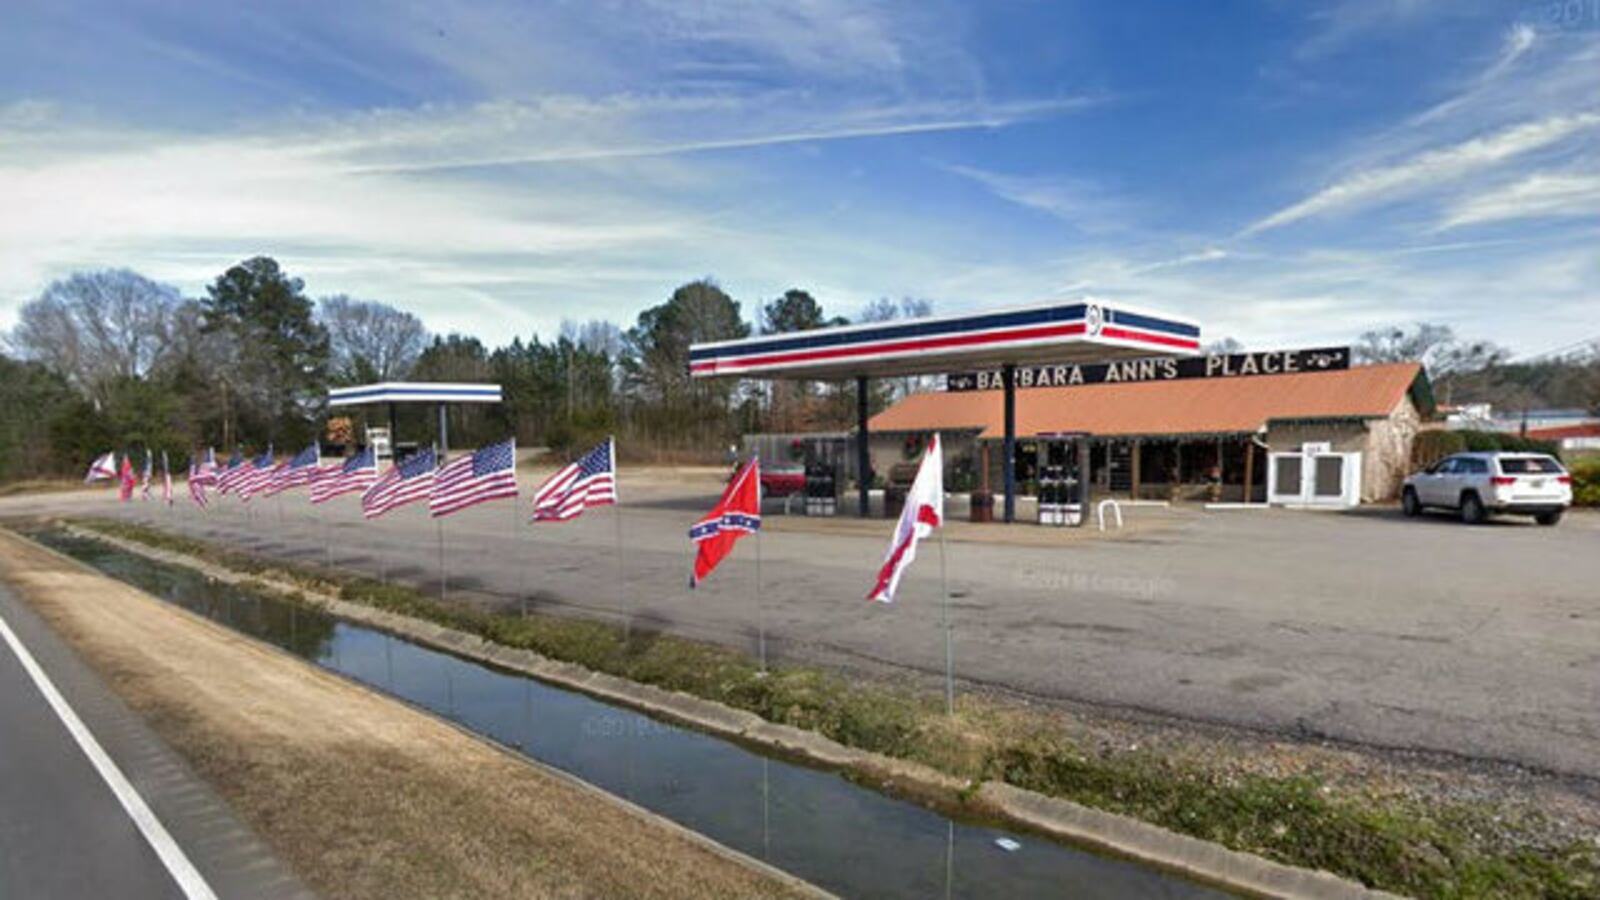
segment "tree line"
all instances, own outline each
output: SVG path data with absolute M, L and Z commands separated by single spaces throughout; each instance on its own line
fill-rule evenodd
M 568 450 L 615 432 L 623 449 L 666 457 L 706 458 L 747 431 L 844 429 L 854 421 L 854 391 L 842 384 L 790 383 L 768 386 L 688 377 L 688 347 L 693 343 L 843 324 L 806 291 L 795 289 L 756 307 L 751 324 L 739 304 L 709 277 L 683 284 L 625 328 L 604 320 L 564 321 L 556 335 L 519 337 L 497 348 L 465 334 L 432 334 L 418 317 L 384 303 L 338 295 L 315 299 L 273 259 L 261 255 L 230 266 L 194 298 L 125 268 L 83 272 L 58 280 L 21 308 L 16 325 L 0 345 L 0 480 L 71 475 L 106 448 L 164 450 L 178 466 L 198 447 L 293 450 L 313 440 L 329 441 L 328 388 L 390 380 L 490 381 L 502 384 L 504 403 L 494 407 L 455 406 L 450 411 L 451 444 L 465 447 L 514 434 L 520 442 Z M 427 444 L 434 432 L 431 409 L 400 405 L 396 423 L 399 441 Z M 926 301 L 884 299 L 859 311 L 856 322 L 928 315 Z M 359 406 L 349 413 L 358 443 L 363 425 L 387 425 L 387 410 Z M 872 398 L 879 408 L 911 385 L 885 383 Z
M 1600 335 L 1592 342 L 1579 342 L 1560 354 L 1517 359 L 1505 348 L 1490 341 L 1461 339 L 1448 325 L 1422 322 L 1408 327 L 1395 326 L 1363 332 L 1354 347 L 1355 361 L 1365 363 L 1421 361 L 1433 382 L 1434 394 L 1440 403 L 1452 405 L 1490 403 L 1498 415 L 1515 415 L 1518 411 L 1537 409 L 1583 409 L 1600 415 Z
M 748 321 L 741 304 L 708 277 L 686 283 L 640 313 L 628 328 L 603 320 L 565 321 L 555 335 L 518 337 L 495 348 L 470 335 L 431 333 L 419 318 L 387 304 L 337 295 L 315 299 L 271 257 L 259 256 L 231 265 L 194 298 L 125 268 L 83 272 L 55 281 L 19 311 L 17 325 L 0 342 L 0 480 L 75 474 L 106 448 L 165 450 L 178 466 L 199 446 L 258 451 L 270 443 L 285 453 L 330 436 L 327 388 L 391 380 L 499 382 L 503 389 L 502 405 L 452 407 L 449 424 L 453 446 L 476 445 L 514 434 L 520 443 L 565 451 L 617 433 L 623 452 L 660 459 L 713 459 L 742 433 L 848 430 L 855 424 L 855 387 L 849 383 L 708 381 L 688 377 L 688 348 L 692 343 L 813 329 L 852 321 L 826 311 L 812 294 L 797 288 L 755 306 Z M 1354 345 L 1358 362 L 1421 360 L 1427 365 L 1441 403 L 1491 402 L 1499 409 L 1600 406 L 1600 353 L 1591 347 L 1557 357 L 1518 362 L 1491 342 L 1459 340 L 1448 326 L 1425 323 L 1367 331 Z M 855 323 L 921 317 L 932 312 L 926 300 L 883 298 L 855 312 Z M 431 410 L 402 404 L 396 424 L 399 441 L 426 444 L 435 433 Z M 933 386 L 929 379 L 874 379 L 874 412 L 904 393 Z M 351 411 L 354 440 L 360 443 L 363 424 L 387 425 L 387 411 L 365 407 Z

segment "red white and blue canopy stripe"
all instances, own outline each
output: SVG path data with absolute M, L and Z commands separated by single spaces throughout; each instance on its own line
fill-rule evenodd
M 1192 320 L 1093 300 L 1074 300 L 1017 308 L 849 326 L 692 345 L 690 349 L 690 374 L 695 377 L 738 377 L 830 380 L 859 376 L 929 374 L 1014 364 L 1104 361 L 1141 357 L 1196 354 L 1201 346 L 1200 326 Z
M 328 404 L 333 407 L 368 404 L 414 402 L 455 403 L 498 403 L 502 401 L 501 385 L 488 383 L 402 382 L 385 382 L 373 384 L 329 389 Z

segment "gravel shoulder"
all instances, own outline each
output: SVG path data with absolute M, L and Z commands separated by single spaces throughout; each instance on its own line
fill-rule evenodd
M 565 777 L 527 764 L 444 723 L 267 648 L 9 536 L 0 535 L 0 574 L 225 799 L 310 886 L 327 897 L 703 897 L 808 896 L 807 887 L 746 863 L 696 836 Z

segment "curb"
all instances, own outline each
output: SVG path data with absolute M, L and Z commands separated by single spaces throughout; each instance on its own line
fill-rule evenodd
M 817 733 L 768 721 L 754 714 L 683 693 L 665 690 L 545 657 L 530 650 L 494 644 L 478 636 L 308 591 L 299 586 L 238 573 L 195 558 L 65 523 L 68 533 L 99 541 L 140 556 L 195 570 L 229 584 L 252 582 L 308 600 L 340 618 L 374 627 L 437 649 L 526 674 L 546 682 L 620 704 L 713 734 L 763 746 L 827 767 L 862 773 L 920 793 L 952 795 L 971 791 L 973 784 L 926 766 L 849 747 Z M 1309 900 L 1349 900 L 1398 897 L 1325 871 L 1299 868 L 1181 834 L 1132 818 L 990 780 L 975 786 L 982 810 L 1006 822 L 1049 835 L 1078 846 L 1139 862 L 1228 890 L 1252 896 Z

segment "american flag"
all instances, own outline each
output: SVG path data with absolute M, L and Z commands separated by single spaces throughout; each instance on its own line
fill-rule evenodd
M 374 485 L 378 478 L 375 451 L 370 445 L 358 455 L 340 464 L 324 467 L 312 482 L 310 489 L 310 499 L 313 504 L 319 504 L 346 493 L 366 490 Z
M 208 499 L 205 485 L 216 482 L 214 476 L 209 482 L 203 472 L 203 464 L 191 460 L 187 482 L 189 494 L 196 505 L 203 509 L 208 506 Z
M 317 443 L 313 443 L 289 460 L 275 467 L 260 492 L 262 496 L 272 496 L 285 490 L 306 485 L 320 464 L 320 450 Z
M 255 495 L 263 490 L 274 473 L 274 455 L 270 443 L 264 453 L 241 468 L 245 471 L 234 484 L 234 492 L 246 503 Z
M 169 463 L 168 453 L 164 449 L 162 458 L 163 462 L 163 469 L 162 473 L 163 483 L 163 499 L 169 507 L 174 503 L 172 484 L 172 480 Z
M 434 450 L 430 448 L 418 452 L 390 469 L 385 475 L 364 492 L 361 499 L 364 516 L 369 519 L 376 518 L 397 507 L 428 498 L 435 479 L 436 459 Z
M 214 448 L 208 448 L 197 463 L 191 462 L 191 478 L 198 478 L 203 485 L 214 485 L 218 484 L 217 464 L 215 458 Z
M 222 470 L 216 482 L 219 494 L 228 494 L 236 487 L 239 480 L 248 472 L 241 454 L 236 447 L 227 464 Z
M 515 497 L 517 493 L 514 440 L 508 440 L 481 448 L 472 453 L 449 462 L 439 470 L 429 499 L 430 513 L 435 518 L 449 515 L 482 502 Z
M 565 521 L 576 517 L 589 507 L 615 504 L 617 500 L 614 438 L 608 438 L 579 459 L 555 473 L 538 488 L 534 496 L 533 521 Z

